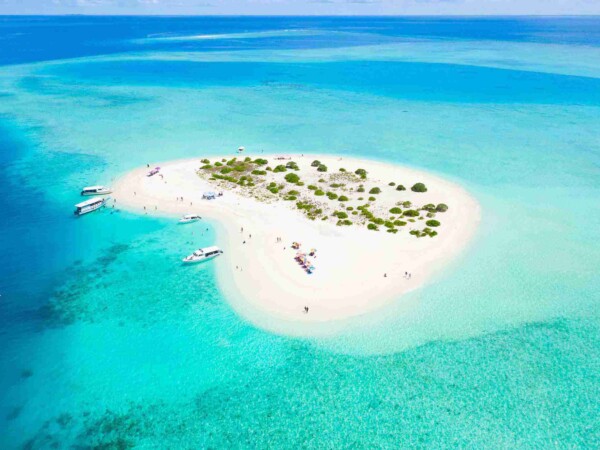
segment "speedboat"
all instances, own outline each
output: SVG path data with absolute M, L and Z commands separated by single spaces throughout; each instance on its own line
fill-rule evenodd
M 77 216 L 81 216 L 90 212 L 92 212 L 104 206 L 107 201 L 110 197 L 95 197 L 75 205 L 75 209 L 74 214 Z
M 81 192 L 82 197 L 83 196 L 98 195 L 106 195 L 112 193 L 112 191 L 110 188 L 103 186 L 87 186 L 89 187 L 84 187 Z
M 149 177 L 150 177 L 160 172 L 160 167 L 156 166 L 158 167 L 156 167 L 148 172 L 147 175 Z
M 184 215 L 179 221 L 180 224 L 184 224 L 196 222 L 196 221 L 201 220 L 201 216 L 196 214 L 186 214 L 188 215 Z
M 202 248 L 197 250 L 193 253 L 182 260 L 183 263 L 191 264 L 192 263 L 197 263 L 209 260 L 221 255 L 224 252 L 216 246 L 212 246 L 210 247 Z

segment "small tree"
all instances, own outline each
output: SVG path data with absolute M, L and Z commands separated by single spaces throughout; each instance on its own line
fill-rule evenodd
M 414 184 L 411 189 L 414 192 L 422 193 L 427 192 L 427 190 L 426 186 L 422 183 L 419 182 L 419 183 Z

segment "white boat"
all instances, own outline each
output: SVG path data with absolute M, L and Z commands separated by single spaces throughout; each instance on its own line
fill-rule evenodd
M 188 215 L 184 215 L 179 221 L 180 224 L 184 224 L 196 222 L 196 221 L 201 220 L 201 216 L 196 214 L 186 214 Z
M 81 192 L 82 197 L 83 196 L 96 195 L 106 195 L 112 193 L 112 191 L 110 188 L 103 186 L 87 186 L 89 187 L 84 187 Z
M 197 250 L 192 254 L 188 256 L 181 261 L 184 263 L 197 263 L 209 260 L 221 255 L 224 252 L 216 246 L 212 246 L 210 247 L 202 248 Z
M 98 209 L 105 205 L 109 197 L 95 197 L 75 205 L 75 209 L 74 213 L 76 216 L 80 216 Z

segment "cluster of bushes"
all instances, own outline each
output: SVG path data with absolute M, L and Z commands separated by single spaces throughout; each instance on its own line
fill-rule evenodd
M 351 220 L 347 219 L 342 219 L 344 220 L 337 220 L 339 221 L 335 224 L 338 226 L 350 226 L 354 223 Z
M 360 168 L 356 170 L 355 173 L 357 175 L 362 179 L 366 179 L 367 175 L 367 171 L 364 169 Z
M 330 187 L 334 188 L 338 188 L 343 187 L 346 185 L 344 184 L 337 183 L 333 183 L 329 185 L 331 186 Z
M 346 212 L 340 211 L 335 211 L 332 215 L 340 219 L 344 219 L 348 218 L 348 214 Z
M 286 166 L 282 165 L 277 165 L 273 170 L 274 173 L 284 172 L 288 171 L 287 170 Z
M 438 233 L 434 231 L 429 228 L 425 228 L 422 230 L 412 230 L 408 233 L 419 238 L 427 236 L 432 237 L 436 236 Z
M 322 214 L 322 209 L 318 208 L 314 204 L 307 202 L 298 201 L 296 204 L 297 208 L 305 213 L 309 219 L 314 220 L 315 220 L 318 215 Z
M 332 192 L 327 192 L 327 196 L 330 200 L 334 200 L 338 198 L 338 195 L 336 193 Z
M 253 186 L 255 185 L 253 181 L 252 177 L 244 175 L 245 176 L 241 176 L 238 182 L 238 185 L 243 186 Z
M 284 176 L 285 180 L 290 183 L 294 183 L 294 184 L 301 180 L 300 179 L 300 178 L 297 174 L 293 173 L 289 173 Z
M 231 176 L 226 175 L 222 175 L 218 174 L 214 173 L 216 174 L 212 174 L 212 178 L 219 180 L 223 180 L 228 181 L 232 183 L 238 183 L 238 179 L 235 178 Z
M 412 191 L 415 192 L 420 193 L 427 192 L 427 190 L 426 186 L 422 183 L 419 182 L 419 183 L 414 184 L 411 188 Z
M 403 213 L 403 216 L 410 217 L 417 217 L 420 215 L 419 211 L 411 209 L 407 210 L 406 209 Z
M 258 158 L 253 161 L 255 165 L 256 164 L 261 166 L 266 165 L 268 164 L 268 160 L 259 158 Z
M 262 176 L 266 175 L 267 172 L 262 170 L 261 170 L 256 169 L 251 172 L 253 175 L 257 175 Z
M 286 168 L 297 171 L 299 170 L 299 168 L 296 162 L 291 161 L 286 164 Z

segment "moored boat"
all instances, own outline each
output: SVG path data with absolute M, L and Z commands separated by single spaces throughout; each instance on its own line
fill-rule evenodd
M 187 264 L 203 262 L 214 258 L 223 254 L 222 250 L 215 246 L 203 248 L 197 250 L 193 253 L 182 260 L 182 262 Z
M 96 195 L 106 195 L 112 193 L 111 189 L 107 187 L 98 185 L 99 186 L 92 186 L 84 187 L 81 192 L 82 197 L 83 196 Z
M 81 216 L 90 212 L 92 212 L 104 206 L 109 197 L 95 197 L 75 205 L 75 209 L 74 214 L 77 216 Z
M 201 216 L 196 214 L 187 214 L 183 216 L 179 221 L 180 224 L 184 224 L 196 222 L 196 221 L 201 220 Z

